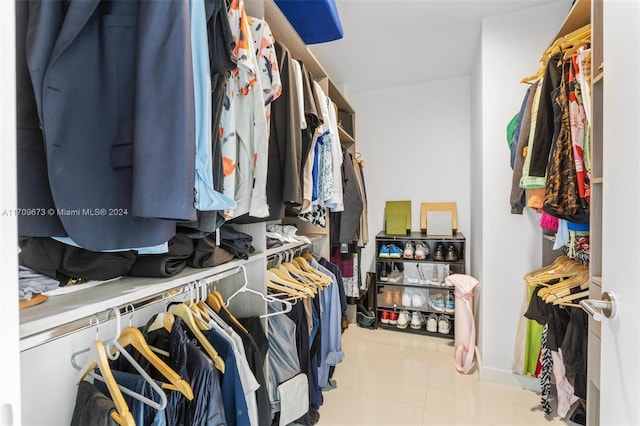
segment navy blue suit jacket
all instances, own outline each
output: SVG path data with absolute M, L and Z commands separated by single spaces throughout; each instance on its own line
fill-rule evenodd
M 84 248 L 94 250 L 149 246 L 168 241 L 174 235 L 176 220 L 194 220 L 195 131 L 188 0 L 154 1 L 122 0 L 41 0 L 17 2 L 18 48 L 18 177 L 19 208 L 57 209 L 55 215 L 19 216 L 19 234 L 25 236 L 68 236 Z

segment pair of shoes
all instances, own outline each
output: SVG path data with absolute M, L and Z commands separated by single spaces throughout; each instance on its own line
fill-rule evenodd
M 430 253 L 429 248 L 425 243 L 421 242 L 416 242 L 416 246 L 414 254 L 414 258 L 417 260 L 426 260 L 428 257 Z
M 420 312 L 414 311 L 411 318 L 410 327 L 413 329 L 417 329 L 417 330 L 421 329 L 424 325 L 425 321 Z
M 446 297 L 445 301 L 444 310 L 447 313 L 454 313 L 455 311 L 455 300 L 453 294 L 449 293 Z
M 444 299 L 442 295 L 443 294 L 435 294 L 437 295 L 430 296 L 428 300 L 428 304 L 430 309 L 434 311 L 441 312 L 445 312 L 445 308 Z
M 450 244 L 449 243 L 445 257 L 445 261 L 450 262 L 456 262 L 460 259 L 459 258 L 458 252 L 454 245 Z
M 399 314 L 397 321 L 396 326 L 401 329 L 406 329 L 410 322 L 409 313 L 407 310 L 402 310 Z
M 380 315 L 380 322 L 384 324 L 390 324 L 394 325 L 397 324 L 398 318 L 398 312 L 394 311 L 391 311 L 383 310 Z
M 426 330 L 429 332 L 436 333 L 438 328 L 438 315 L 434 313 L 431 313 L 428 317 L 426 323 Z
M 448 318 L 446 317 L 447 316 L 441 315 L 438 320 L 438 333 L 443 334 L 449 334 L 451 329 L 450 323 Z
M 398 258 L 398 259 L 402 257 L 403 252 L 399 247 L 394 244 L 386 245 L 386 244 L 381 246 L 378 256 L 381 258 Z
M 402 305 L 406 307 L 410 307 L 419 308 L 423 306 L 427 300 L 427 295 L 425 290 L 419 289 L 404 289 L 402 296 Z

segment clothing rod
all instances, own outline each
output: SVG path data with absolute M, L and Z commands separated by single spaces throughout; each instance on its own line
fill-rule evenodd
M 22 351 L 36 347 L 83 330 L 95 327 L 95 324 L 90 325 L 88 319 L 98 317 L 101 323 L 110 319 L 109 312 L 112 309 L 118 309 L 123 317 L 131 313 L 131 305 L 134 311 L 155 305 L 159 303 L 165 303 L 177 296 L 184 295 L 188 295 L 190 291 L 193 291 L 194 286 L 201 288 L 203 284 L 208 286 L 235 275 L 241 272 L 243 268 L 242 265 L 231 269 L 202 278 L 177 285 L 173 288 L 159 292 L 147 297 L 129 302 L 123 305 L 117 306 L 97 312 L 91 315 L 83 317 L 68 323 L 22 338 L 20 342 L 20 350 Z

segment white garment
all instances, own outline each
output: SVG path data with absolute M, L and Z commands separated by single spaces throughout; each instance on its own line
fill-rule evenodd
M 331 146 L 333 177 L 333 192 L 331 198 L 326 202 L 326 206 L 333 212 L 340 212 L 344 211 L 342 176 L 343 155 L 338 132 L 338 128 L 335 108 L 333 102 L 327 97 L 329 121 L 329 126 L 331 138 Z
M 294 77 L 297 95 L 298 103 L 298 107 L 300 118 L 300 129 L 306 129 L 307 125 L 304 110 L 304 98 L 303 79 L 302 70 L 300 64 L 297 60 L 291 60 Z

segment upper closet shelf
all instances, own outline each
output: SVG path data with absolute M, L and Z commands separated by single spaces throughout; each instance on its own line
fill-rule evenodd
M 238 259 L 215 267 L 200 269 L 186 268 L 175 276 L 167 278 L 124 277 L 92 287 L 66 294 L 49 297 L 46 302 L 20 311 L 20 327 L 21 351 L 76 330 L 84 324 L 77 324 L 83 321 L 89 326 L 88 318 L 106 311 L 115 307 L 123 307 L 129 304 L 136 304 L 157 297 L 161 300 L 164 293 L 174 290 L 200 279 L 223 274 L 248 262 L 244 260 Z M 250 261 L 264 256 L 263 252 L 251 257 Z
M 551 42 L 550 45 L 557 39 L 566 35 L 590 23 L 591 21 L 591 0 L 576 0 L 559 30 L 557 34 Z

